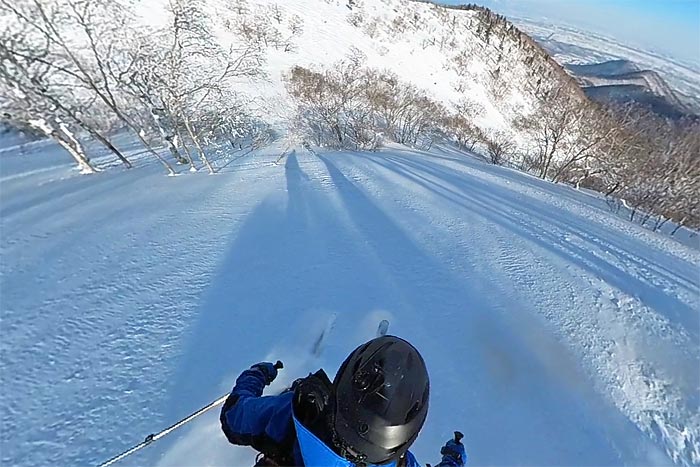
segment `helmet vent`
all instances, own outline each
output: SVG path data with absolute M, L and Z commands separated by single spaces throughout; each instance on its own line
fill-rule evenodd
M 359 424 L 358 430 L 359 434 L 364 435 L 368 433 L 369 429 L 368 423 L 362 422 Z

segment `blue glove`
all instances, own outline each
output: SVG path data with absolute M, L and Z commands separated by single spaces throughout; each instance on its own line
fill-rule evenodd
M 263 375 L 265 380 L 265 384 L 268 385 L 274 381 L 278 374 L 278 369 L 282 369 L 282 365 L 279 361 L 275 364 L 268 362 L 263 362 L 253 365 L 250 369 L 256 369 L 260 371 Z
M 456 433 L 455 439 L 450 439 L 441 449 L 442 460 L 440 464 L 442 466 L 446 466 L 463 467 L 467 461 L 467 457 L 464 445 L 461 442 L 461 432 L 458 437 Z

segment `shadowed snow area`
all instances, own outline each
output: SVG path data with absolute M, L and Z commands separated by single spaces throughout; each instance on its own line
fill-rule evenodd
M 375 153 L 318 153 L 298 148 L 276 165 L 281 149 L 272 148 L 236 161 L 216 176 L 186 173 L 167 178 L 152 164 L 131 172 L 119 169 L 83 178 L 57 161 L 55 146 L 34 146 L 32 157 L 5 150 L 0 161 L 2 336 L 0 344 L 1 465 L 91 465 L 111 457 L 229 391 L 238 373 L 257 361 L 282 359 L 286 366 L 268 393 L 278 392 L 296 378 L 322 367 L 332 376 L 345 355 L 373 334 L 380 319 L 391 320 L 390 332 L 412 341 L 425 356 L 432 382 L 429 420 L 412 450 L 421 463 L 437 463 L 440 447 L 456 428 L 464 432 L 470 465 L 659 465 L 700 463 L 698 251 L 613 216 L 600 198 L 482 162 L 444 147 L 421 153 L 397 145 Z M 125 460 L 120 465 L 200 466 L 253 465 L 254 452 L 228 445 L 218 426 L 218 409 Z M 327 333 L 319 356 L 309 350 L 323 330 Z

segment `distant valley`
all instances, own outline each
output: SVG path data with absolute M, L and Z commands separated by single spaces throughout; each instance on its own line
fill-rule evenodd
M 657 72 L 650 70 L 645 70 L 629 60 L 614 60 L 586 65 L 569 64 L 565 65 L 565 69 L 575 76 L 586 94 L 595 101 L 623 103 L 635 102 L 649 108 L 658 114 L 675 119 L 697 114 L 697 109 L 692 108 L 692 103 L 684 101 Z
M 511 18 L 515 23 L 529 34 L 555 58 L 577 81 L 588 96 L 595 101 L 621 103 L 634 102 L 642 105 L 663 116 L 675 119 L 700 115 L 700 72 L 696 65 L 681 62 L 669 57 L 620 44 L 609 38 L 563 26 L 556 26 L 529 19 Z

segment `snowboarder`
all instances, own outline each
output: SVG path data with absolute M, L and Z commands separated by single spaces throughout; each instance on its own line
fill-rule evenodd
M 239 445 L 250 446 L 259 451 L 256 466 L 363 467 L 382 465 L 397 467 L 418 467 L 418 462 L 408 450 L 418 435 L 427 416 L 429 393 L 429 379 L 423 358 L 415 348 L 405 340 L 392 336 L 382 336 L 369 341 L 353 351 L 341 366 L 332 382 L 323 370 L 295 381 L 289 389 L 278 395 L 262 397 L 263 389 L 275 379 L 282 363 L 257 363 L 240 375 L 221 412 L 220 419 L 223 431 L 230 442 Z M 441 449 L 442 460 L 438 467 L 462 467 L 467 460 L 460 433 Z

